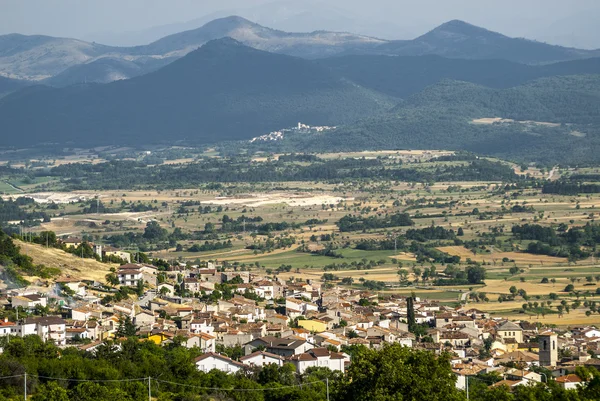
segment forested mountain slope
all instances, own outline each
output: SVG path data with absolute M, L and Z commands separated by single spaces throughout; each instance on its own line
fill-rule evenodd
M 334 75 L 325 68 L 303 59 L 255 50 L 231 39 L 223 39 L 210 42 L 198 50 L 153 73 L 132 79 L 101 85 L 81 85 L 58 89 L 35 86 L 0 99 L 0 121 L 4 122 L 3 132 L 8 133 L 5 145 L 21 145 L 46 142 L 73 142 L 83 146 L 102 143 L 129 144 L 168 142 L 186 139 L 198 143 L 249 138 L 303 121 L 318 125 L 335 125 L 349 122 L 387 110 L 393 105 L 387 97 L 358 86 Z
M 402 102 L 390 113 L 342 127 L 332 133 L 315 136 L 310 139 L 289 138 L 285 144 L 290 148 L 301 150 L 324 150 L 405 149 L 443 149 L 464 150 L 522 160 L 577 163 L 600 159 L 597 151 L 600 147 L 600 75 L 582 75 L 540 79 L 518 87 L 501 90 L 488 88 L 469 83 L 447 80 L 432 86 Z M 478 119 L 498 117 L 516 121 L 482 121 Z

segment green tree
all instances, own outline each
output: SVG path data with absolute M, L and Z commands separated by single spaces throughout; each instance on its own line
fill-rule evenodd
M 422 400 L 443 400 L 452 401 L 465 399 L 464 394 L 455 387 L 456 376 L 452 372 L 449 354 L 443 354 L 437 357 L 433 352 L 409 349 L 398 344 L 387 344 L 380 350 L 374 350 L 363 348 L 358 349 L 353 357 L 353 361 L 339 386 L 335 399 L 340 400 L 371 401 Z
M 46 384 L 41 385 L 31 399 L 33 401 L 69 401 L 68 391 L 55 382 L 49 382 Z

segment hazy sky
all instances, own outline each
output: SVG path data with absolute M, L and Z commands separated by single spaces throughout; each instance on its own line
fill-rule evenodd
M 600 36 L 596 27 L 600 0 L 594 0 L 309 0 L 279 1 L 269 5 L 274 0 L 0 0 L 0 34 L 17 33 L 90 38 L 97 34 L 119 34 L 144 30 L 153 27 L 184 22 L 201 18 L 216 12 L 235 13 L 246 17 L 253 16 L 260 22 L 270 21 L 280 29 L 285 28 L 286 24 L 297 30 L 296 22 L 305 30 L 329 28 L 321 25 L 330 23 L 335 29 L 341 28 L 359 33 L 384 35 L 388 37 L 403 38 L 424 32 L 447 20 L 460 19 L 513 36 L 522 36 L 545 39 L 554 35 L 574 38 L 580 36 Z M 304 19 L 293 16 L 304 12 Z

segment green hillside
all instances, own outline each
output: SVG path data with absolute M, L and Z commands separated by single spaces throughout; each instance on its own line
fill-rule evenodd
M 474 60 L 446 58 L 434 55 L 422 56 L 392 56 L 370 55 L 354 55 L 352 56 L 335 57 L 319 60 L 318 63 L 331 69 L 331 71 L 361 85 L 395 97 L 405 98 L 441 81 L 447 79 L 469 82 L 493 88 L 502 89 L 520 85 L 532 80 L 547 77 L 562 75 L 595 74 L 600 74 L 600 58 L 564 62 L 540 66 L 531 66 L 503 60 Z
M 311 140 L 291 138 L 283 145 L 300 150 L 329 150 L 400 149 L 441 149 L 464 150 L 522 160 L 538 161 L 550 163 L 561 162 L 576 163 L 600 159 L 597 150 L 600 145 L 600 75 L 544 78 L 512 89 L 498 90 L 458 81 L 443 81 L 409 98 L 386 115 L 367 119 L 355 124 L 345 126 L 328 135 L 314 136 Z M 472 120 L 490 117 L 551 123 L 558 125 L 512 122 L 489 124 L 475 124 Z

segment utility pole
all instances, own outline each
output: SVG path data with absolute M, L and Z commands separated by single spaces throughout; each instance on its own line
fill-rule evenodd
M 468 375 L 465 375 L 466 391 L 466 397 L 468 401 L 469 399 L 469 389 L 468 384 L 469 386 L 468 381 Z
M 24 375 L 24 400 L 27 401 L 27 372 L 25 372 Z
M 327 401 L 329 401 L 330 400 L 329 395 L 329 387 L 328 378 L 326 378 L 326 397 Z
M 151 401 L 151 378 L 149 375 L 148 380 L 148 400 Z

